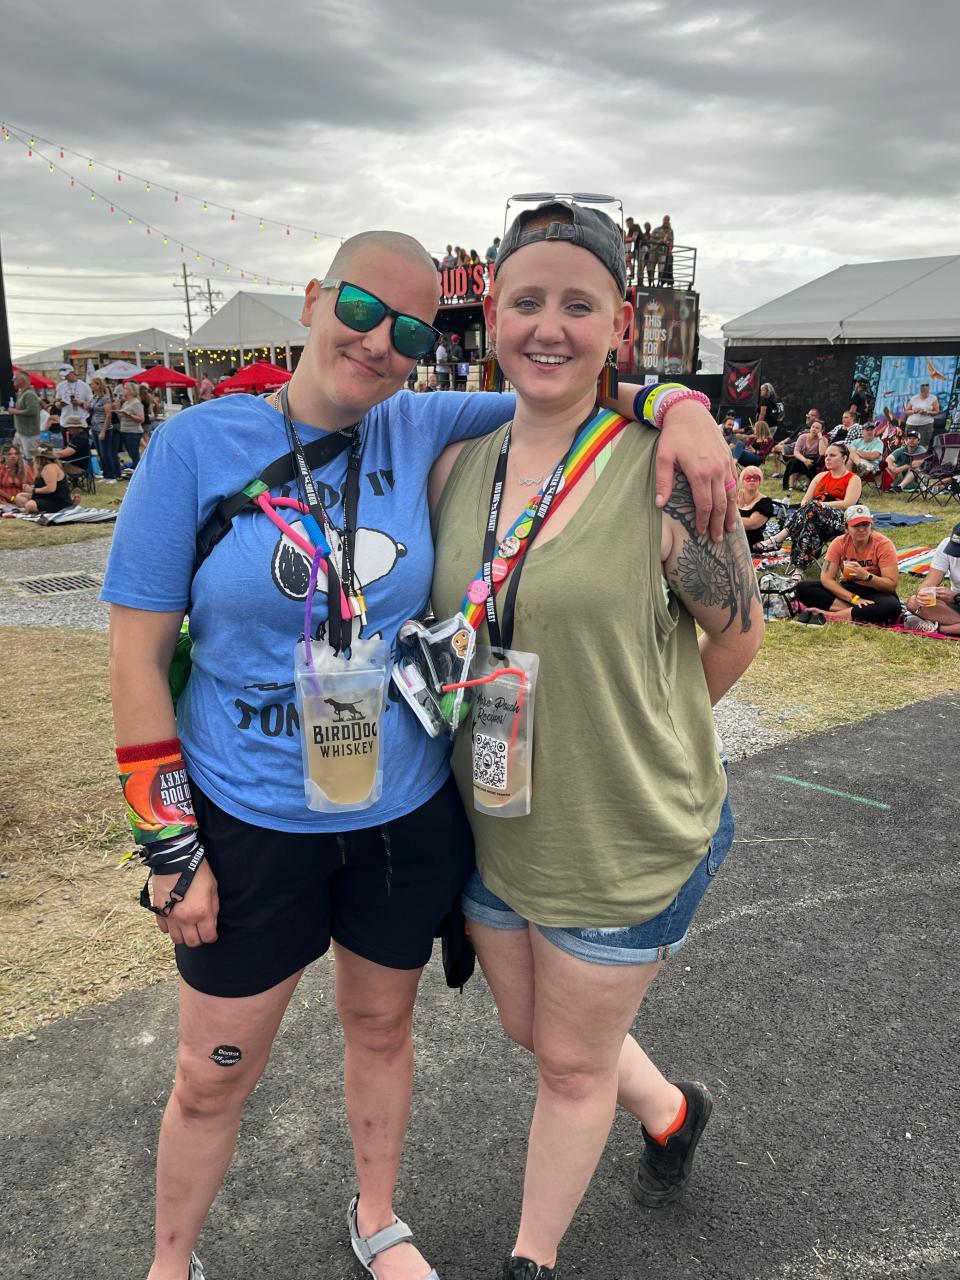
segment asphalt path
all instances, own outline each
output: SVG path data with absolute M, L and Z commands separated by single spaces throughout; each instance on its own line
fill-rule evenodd
M 958 1167 L 957 787 L 960 698 L 949 696 L 795 742 L 735 764 L 730 775 L 739 841 L 703 905 L 688 946 L 667 964 L 637 1019 L 640 1041 L 669 1075 L 706 1081 L 716 1101 L 688 1189 L 676 1205 L 656 1213 L 636 1207 L 627 1187 L 640 1142 L 636 1122 L 618 1115 L 604 1158 L 561 1252 L 564 1276 L 728 1280 L 955 1280 L 960 1273 L 960 1181 Z M 150 1259 L 153 1164 L 159 1120 L 172 1073 L 176 986 L 169 982 L 0 1045 L 0 1178 L 4 1182 L 0 1274 L 6 1280 L 143 1279 Z M 459 995 L 445 990 L 436 964 L 425 975 L 417 1018 L 418 1079 L 397 1208 L 445 1280 L 494 1280 L 515 1232 L 527 1129 L 535 1091 L 533 1062 L 501 1034 L 482 978 Z M 354 1184 L 340 1094 L 341 1041 L 332 1006 L 331 965 L 325 960 L 310 970 L 297 993 L 264 1078 L 248 1104 L 238 1155 L 199 1244 L 208 1280 L 359 1279 L 362 1273 L 345 1243 L 344 1212 Z

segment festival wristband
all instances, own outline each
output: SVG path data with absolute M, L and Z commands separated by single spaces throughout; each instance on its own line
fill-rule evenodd
M 656 383 L 641 388 L 635 395 L 633 405 L 633 416 L 636 421 L 642 421 L 651 426 L 656 426 L 654 414 L 655 402 L 657 397 L 668 391 L 685 389 L 680 384 L 668 383 L 663 384 Z
M 171 875 L 176 868 L 166 869 L 153 866 L 141 891 L 139 901 L 141 906 L 162 917 L 166 918 L 176 906 L 184 898 L 197 871 L 205 856 L 205 849 L 194 836 L 194 847 L 174 886 L 170 891 L 167 901 L 160 907 L 153 905 L 150 899 L 149 886 L 151 876 L 155 874 Z
M 180 740 L 176 738 L 159 742 L 116 748 L 122 789 L 134 838 L 138 845 L 151 845 L 158 841 L 182 841 L 189 836 L 195 836 L 197 824 Z
M 709 412 L 711 408 L 710 398 L 703 393 L 690 388 L 670 386 L 655 402 L 653 407 L 654 423 L 657 430 L 662 429 L 665 415 L 670 408 L 685 400 L 694 400 L 702 404 Z

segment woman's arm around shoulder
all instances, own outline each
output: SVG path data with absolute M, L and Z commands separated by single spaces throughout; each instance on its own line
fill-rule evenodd
M 746 670 L 762 643 L 764 631 L 763 615 L 748 543 L 740 523 L 717 542 L 696 532 L 696 512 L 689 484 L 683 476 L 678 476 L 664 512 L 661 551 L 664 573 L 672 590 L 702 629 L 700 652 L 712 704 L 717 702 Z
M 462 440 L 450 444 L 440 455 L 433 464 L 429 475 L 428 490 L 429 501 L 431 514 L 435 513 L 441 497 L 448 481 L 455 463 L 468 441 Z

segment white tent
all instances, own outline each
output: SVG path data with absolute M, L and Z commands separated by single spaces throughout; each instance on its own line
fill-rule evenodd
M 299 322 L 304 300 L 302 294 L 268 294 L 239 291 L 208 320 L 196 330 L 188 344 L 191 352 L 270 347 L 284 347 L 288 344 L 304 345 L 308 330 Z
M 757 343 L 819 343 L 888 341 L 921 339 L 960 340 L 960 255 L 845 265 L 723 325 L 726 346 L 742 346 Z
M 108 380 L 120 380 L 144 372 L 140 365 L 124 360 L 114 360 L 96 371 L 99 376 Z
M 161 358 L 167 363 L 167 356 L 182 355 L 185 345 L 185 339 L 156 328 L 148 328 L 119 334 L 100 335 L 73 340 L 45 350 L 18 357 L 17 363 L 24 367 L 38 371 L 57 371 L 64 362 L 70 362 L 76 358 L 73 353 L 82 358 L 104 354 L 127 354 L 136 356 L 137 362 L 141 365 L 144 357 L 153 356 Z

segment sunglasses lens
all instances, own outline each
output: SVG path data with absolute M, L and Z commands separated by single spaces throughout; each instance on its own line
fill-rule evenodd
M 413 317 L 402 315 L 397 317 L 394 324 L 393 341 L 398 353 L 410 358 L 418 358 L 426 354 L 433 347 L 435 332 L 431 326 Z
M 378 299 L 353 285 L 345 285 L 341 288 L 335 307 L 335 314 L 340 321 L 348 327 L 357 332 L 369 332 L 381 322 L 386 314 L 383 304 Z

